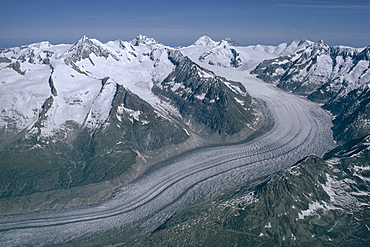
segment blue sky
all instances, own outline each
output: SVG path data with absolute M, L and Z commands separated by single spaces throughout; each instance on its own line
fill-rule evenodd
M 92 0 L 86 1 L 72 0 L 0 0 L 0 47 L 12 47 L 47 40 L 54 44 L 59 43 L 73 43 L 84 35 L 92 38 L 96 38 L 103 42 L 116 39 L 129 40 L 140 34 L 152 37 L 165 44 L 173 46 L 189 45 L 202 35 L 207 35 L 218 41 L 228 36 L 243 45 L 256 44 L 269 44 L 274 45 L 296 39 L 308 39 L 314 41 L 322 39 L 330 45 L 347 45 L 357 47 L 362 47 L 370 44 L 370 0 L 300 0 L 266 0 L 215 0 L 211 1 L 193 0 L 180 1 L 174 0 L 130 0 Z

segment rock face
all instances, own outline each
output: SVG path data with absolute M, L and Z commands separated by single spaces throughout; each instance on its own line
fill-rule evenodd
M 258 105 L 248 94 L 245 89 L 240 83 L 227 81 L 223 78 L 214 76 L 213 72 L 201 68 L 192 62 L 189 58 L 182 56 L 179 51 L 169 52 L 170 59 L 176 65 L 176 69 L 162 82 L 153 86 L 153 92 L 167 100 L 178 109 L 183 119 L 194 129 L 204 129 L 221 134 L 235 134 L 246 128 L 254 128 L 255 113 L 252 109 Z
M 349 93 L 340 97 L 336 99 L 331 100 L 324 105 L 323 108 L 328 110 L 336 116 L 335 120 L 333 122 L 334 126 L 333 129 L 334 137 L 341 141 L 349 141 L 355 138 L 359 138 L 370 133 L 370 89 L 369 84 L 365 84 L 358 88 L 349 92 Z
M 264 245 L 269 246 L 304 246 L 308 245 L 323 246 L 329 245 L 338 246 L 364 246 L 370 243 L 369 231 L 370 217 L 369 203 L 370 195 L 369 185 L 370 136 L 346 144 L 325 155 L 324 160 L 314 156 L 310 156 L 288 169 L 281 172 L 270 178 L 263 178 L 250 184 L 225 193 L 209 202 L 194 206 L 184 210 L 173 217 L 151 235 L 135 242 L 133 246 L 144 246 L 149 244 L 153 246 L 173 245 L 190 246 L 227 246 L 231 245 L 250 246 Z
M 241 84 L 227 81 L 200 67 L 187 58 L 177 49 L 165 46 L 150 38 L 141 35 L 129 42 L 121 41 L 112 41 L 104 44 L 97 40 L 85 36 L 72 45 L 52 45 L 47 42 L 0 50 L 0 74 L 1 78 L 0 91 L 0 167 L 3 171 L 0 176 L 0 200 L 26 196 L 31 196 L 39 193 L 76 188 L 93 184 L 116 180 L 114 187 L 131 180 L 150 166 L 177 153 L 204 144 L 214 143 L 215 136 L 224 137 L 243 131 L 253 132 L 258 123 L 257 118 L 261 105 L 251 98 Z
M 354 138 L 362 137 L 370 132 L 370 127 L 369 123 L 370 117 L 368 110 L 369 94 L 368 94 L 370 78 L 370 52 L 370 46 L 363 49 L 358 49 L 347 47 L 331 47 L 327 45 L 322 41 L 320 41 L 300 50 L 291 55 L 263 61 L 251 72 L 259 78 L 267 82 L 275 84 L 279 87 L 297 94 L 304 95 L 309 99 L 322 104 L 324 108 L 330 111 L 336 118 L 333 123 L 335 124 L 333 129 L 335 138 L 340 141 L 348 141 Z
M 369 47 L 362 50 L 346 47 L 331 47 L 327 45 L 322 41 L 320 41 L 300 50 L 291 55 L 280 57 L 276 59 L 266 60 L 256 67 L 252 72 L 265 81 L 273 83 L 283 89 L 307 96 L 310 99 L 322 103 L 326 102 L 334 97 L 339 97 L 347 92 L 359 87 L 370 80 L 370 74 L 368 70 L 369 64 Z

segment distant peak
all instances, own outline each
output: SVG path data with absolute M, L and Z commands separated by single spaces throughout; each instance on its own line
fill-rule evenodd
M 315 43 L 312 43 L 312 47 L 314 47 L 314 49 L 327 51 L 330 49 L 329 45 L 327 45 L 322 39 L 317 42 Z
M 83 37 L 79 39 L 76 43 L 76 44 L 80 43 L 84 43 L 90 40 L 89 39 L 86 35 L 83 35 Z
M 76 42 L 75 43 L 72 47 L 80 46 L 84 46 L 89 43 L 92 43 L 89 38 L 85 35 Z
M 198 40 L 193 43 L 193 45 L 200 46 L 208 46 L 217 45 L 218 43 L 214 41 L 208 36 L 203 36 L 198 39 Z
M 296 46 L 298 47 L 303 46 L 307 46 L 312 44 L 315 43 L 306 39 L 301 40 L 297 39 L 295 39 L 289 43 L 288 42 L 288 46 Z
M 139 35 L 134 39 L 130 42 L 135 46 L 137 46 L 141 44 L 158 44 L 160 43 L 153 38 L 148 37 L 144 35 L 140 35 L 142 34 Z
M 327 47 L 328 45 L 323 41 L 325 40 L 320 39 L 317 43 L 318 46 L 321 47 Z
M 294 40 L 288 43 L 288 45 L 293 44 L 297 44 L 301 42 L 302 41 L 298 39 L 294 39 Z
M 224 41 L 226 41 L 229 45 L 234 46 L 239 46 L 241 45 L 232 39 L 230 38 L 225 38 Z
M 76 46 L 77 44 L 77 46 L 84 45 L 97 45 L 101 46 L 102 44 L 99 40 L 87 37 L 85 34 L 84 36 L 77 41 L 74 45 Z
M 41 41 L 43 42 L 34 43 L 27 46 L 28 47 L 44 48 L 48 48 L 52 46 L 51 45 L 48 41 Z
M 73 45 L 70 48 L 70 49 L 65 52 L 64 52 L 62 56 L 64 57 L 66 63 L 68 64 L 71 62 L 75 62 L 79 61 L 83 59 L 89 58 L 90 54 L 93 53 L 98 57 L 103 57 L 108 58 L 108 56 L 112 56 L 114 59 L 118 61 L 118 58 L 104 47 L 104 45 L 98 40 L 94 39 L 90 39 L 85 35 Z
M 300 40 L 299 44 L 298 45 L 300 46 L 305 45 L 309 45 L 313 43 L 312 41 L 306 39 L 304 40 Z

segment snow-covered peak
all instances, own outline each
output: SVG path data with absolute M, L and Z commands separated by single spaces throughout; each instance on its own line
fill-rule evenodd
M 51 44 L 47 41 L 41 41 L 43 42 L 34 43 L 27 46 L 25 47 L 29 48 L 33 47 L 35 48 L 42 49 L 46 49 L 51 47 Z
M 370 78 L 369 69 L 369 58 L 370 52 L 366 53 L 366 49 L 361 51 L 355 48 L 339 46 L 330 47 L 321 40 L 298 50 L 293 54 L 274 59 L 267 60 L 258 65 L 252 73 L 258 74 L 258 77 L 268 82 L 275 83 L 280 87 L 298 94 L 306 95 L 310 99 L 321 103 L 325 103 L 329 101 L 334 101 L 338 98 L 344 96 L 349 92 L 368 82 Z M 295 46 L 300 43 L 295 42 Z
M 214 65 L 223 67 L 227 68 L 229 67 L 233 67 L 237 68 L 243 65 L 243 60 L 244 60 L 240 53 L 236 51 L 234 46 L 230 45 L 229 41 L 225 40 L 222 40 L 217 46 L 211 47 L 211 49 L 202 54 L 199 58 L 199 61 L 208 63 L 210 65 Z
M 114 58 L 115 60 L 119 59 L 107 49 L 104 46 L 101 42 L 95 39 L 90 39 L 86 36 L 84 35 L 81 39 L 74 44 L 73 44 L 71 48 L 65 52 L 62 56 L 67 64 L 71 64 L 69 63 L 74 62 L 80 61 L 89 57 L 91 53 L 95 54 L 95 56 L 108 58 L 110 56 Z
M 224 41 L 225 41 L 231 46 L 239 46 L 241 45 L 232 39 L 230 38 L 225 38 Z
M 213 46 L 211 47 L 220 46 L 240 46 L 239 44 L 230 38 L 226 38 L 218 42 L 213 40 L 208 36 L 201 36 L 197 41 L 193 43 L 193 46 Z
M 139 34 L 136 38 L 131 41 L 131 44 L 135 46 L 138 46 L 142 44 L 146 45 L 161 44 L 153 38 L 148 37 L 144 35 Z
M 318 48 L 319 49 L 324 51 L 328 51 L 330 50 L 330 46 L 323 41 L 325 40 L 320 39 L 322 40 L 320 40 L 317 42 L 313 44 L 313 46 Z
M 253 50 L 258 51 L 262 51 L 260 52 L 264 51 L 267 52 L 268 50 L 268 46 L 263 45 L 259 44 L 258 44 L 254 46 L 253 49 Z
M 280 56 L 284 56 L 293 54 L 297 51 L 303 49 L 304 49 L 309 46 L 314 44 L 314 42 L 307 40 L 300 40 L 296 39 L 288 43 L 283 43 L 278 45 L 274 51 L 272 53 Z
M 324 40 L 321 39 L 317 42 L 318 46 L 326 46 L 326 45 L 324 41 Z
M 59 51 L 60 46 L 52 46 L 49 42 L 45 41 L 44 42 L 40 42 L 22 46 L 18 47 L 3 49 L 1 51 L 1 57 L 5 57 L 3 61 L 13 62 L 17 61 L 22 63 L 27 62 L 33 64 L 39 64 L 48 63 L 49 59 L 55 52 Z
M 90 39 L 85 35 L 75 43 L 71 48 L 72 49 L 76 48 L 75 47 L 79 48 L 80 47 L 99 46 L 101 46 L 103 45 L 99 40 L 95 39 Z
M 361 51 L 359 55 L 359 59 L 363 59 L 364 60 L 370 61 L 370 46 L 365 47 L 362 51 Z
M 88 46 L 94 43 L 92 42 L 94 41 L 98 41 L 96 42 L 100 43 L 99 41 L 95 39 L 91 39 L 89 38 L 85 35 L 82 36 L 84 37 L 81 37 L 78 41 L 73 44 L 70 50 L 75 49 L 78 47 Z
M 41 42 L 33 43 L 28 45 L 24 45 L 19 47 L 7 48 L 0 49 L 0 50 L 2 53 L 12 51 L 13 54 L 18 54 L 23 52 L 27 50 L 43 49 L 47 49 L 53 46 L 47 41 L 43 41 Z
M 349 57 L 353 57 L 360 53 L 363 50 L 359 49 L 350 47 L 342 46 L 334 46 L 332 47 L 331 48 L 331 52 L 337 56 L 342 56 L 344 58 Z M 359 60 L 363 60 L 363 58 L 359 58 Z
M 203 36 L 198 39 L 198 40 L 193 43 L 193 45 L 198 46 L 214 46 L 218 45 L 218 42 L 217 42 L 213 40 L 208 36 Z
M 218 47 L 223 48 L 226 49 L 224 48 L 229 48 L 230 47 L 230 43 L 226 40 L 223 40 L 219 42 L 217 46 Z
M 269 46 L 257 45 L 255 46 L 255 50 L 263 50 L 271 54 L 273 54 L 279 56 L 287 56 L 295 54 L 298 51 L 302 51 L 305 53 L 312 53 L 313 51 L 313 54 L 325 53 L 329 52 L 330 48 L 323 40 L 317 41 L 319 42 L 315 42 L 308 40 L 300 40 L 296 39 L 288 43 L 282 43 L 277 46 Z
M 289 43 L 288 44 L 286 48 L 287 50 L 291 50 L 292 52 L 294 49 L 294 52 L 300 49 L 304 48 L 313 44 L 315 43 L 311 41 L 306 39 L 304 40 L 300 40 L 296 39 L 294 40 Z
M 305 46 L 312 45 L 314 42 L 311 41 L 306 39 L 302 40 L 296 39 L 288 43 L 287 47 L 296 47 Z

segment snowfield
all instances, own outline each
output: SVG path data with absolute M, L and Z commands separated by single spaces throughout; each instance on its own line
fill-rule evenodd
M 70 209 L 41 211 L 27 214 L 0 216 L 0 242 L 5 246 L 14 246 L 25 245 L 30 246 L 63 243 L 81 237 L 91 237 L 112 229 L 119 229 L 123 237 L 128 241 L 154 230 L 171 216 L 179 210 L 193 203 L 205 200 L 222 191 L 261 176 L 271 174 L 289 166 L 310 154 L 321 156 L 327 151 L 334 147 L 331 129 L 331 116 L 317 105 L 302 98 L 282 91 L 269 84 L 264 83 L 246 73 L 221 67 L 207 66 L 218 75 L 224 76 L 228 79 L 242 82 L 251 96 L 264 100 L 271 113 L 274 120 L 274 126 L 266 133 L 250 141 L 240 144 L 197 149 L 152 167 L 144 174 L 134 181 L 121 188 L 112 198 L 98 205 L 69 208 Z

